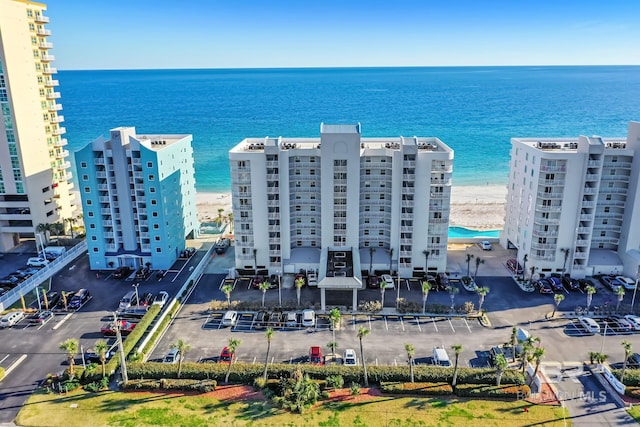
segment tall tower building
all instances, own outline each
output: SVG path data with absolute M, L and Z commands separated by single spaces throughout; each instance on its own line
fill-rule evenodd
M 52 65 L 54 57 L 50 52 L 53 46 L 49 39 L 51 32 L 46 27 L 50 19 L 44 15 L 46 8 L 44 4 L 21 0 L 0 0 L 0 108 L 2 116 L 0 123 L 0 251 L 5 251 L 17 245 L 22 237 L 33 238 L 39 225 L 60 222 L 75 216 L 72 176 L 70 170 L 69 153 L 66 149 L 65 129 L 62 125 L 64 118 L 60 113 L 63 107 L 57 102 L 61 95 L 56 90 L 58 83 L 54 78 L 57 71 Z
M 99 138 L 75 153 L 76 164 L 88 245 L 90 265 L 93 270 L 112 269 L 123 265 L 134 269 L 150 264 L 152 269 L 169 269 L 185 248 L 185 239 L 197 237 L 199 228 L 195 197 L 195 177 L 191 135 L 136 135 L 134 127 L 119 127 L 111 130 L 109 139 Z

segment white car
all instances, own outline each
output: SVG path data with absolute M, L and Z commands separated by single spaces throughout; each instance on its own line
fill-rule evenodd
M 381 277 L 381 283 L 382 281 L 385 285 L 385 289 L 395 289 L 394 281 L 391 275 L 387 274 L 383 274 Z
M 637 331 L 640 330 L 640 317 L 633 315 L 625 315 L 624 318 L 632 325 L 633 329 Z
M 233 326 L 236 324 L 238 315 L 237 311 L 231 310 L 230 310 L 225 313 L 221 322 L 222 326 Z
M 179 362 L 180 356 L 180 351 L 176 348 L 172 348 L 165 356 L 162 361 L 162 363 L 170 364 L 174 364 Z
M 492 250 L 492 246 L 490 242 L 485 240 L 480 242 L 480 245 L 483 250 Z
M 165 291 L 160 291 L 155 297 L 153 301 L 152 305 L 159 305 L 160 307 L 164 307 L 164 306 L 168 300 L 169 296 L 169 294 Z
M 39 257 L 32 257 L 27 260 L 27 266 L 32 267 L 44 267 L 50 263 L 47 259 Z
M 634 290 L 636 285 L 635 281 L 627 277 L 621 276 L 616 276 L 617 280 L 622 283 L 623 287 L 628 290 Z
M 303 327 L 314 327 L 315 325 L 315 311 L 310 309 L 303 310 L 301 323 Z
M 356 354 L 354 349 L 346 349 L 344 353 L 344 355 L 343 364 L 347 366 L 357 366 L 358 364 Z

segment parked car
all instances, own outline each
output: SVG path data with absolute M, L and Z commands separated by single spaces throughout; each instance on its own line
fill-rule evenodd
M 29 277 L 35 274 L 39 271 L 39 269 L 34 267 L 24 266 L 26 267 L 21 267 L 15 270 L 22 273 L 23 273 L 28 277 Z
M 486 240 L 480 242 L 480 246 L 482 249 L 483 250 L 492 250 L 492 246 L 490 242 Z
M 323 365 L 324 363 L 324 356 L 322 352 L 321 347 L 317 346 L 312 346 L 310 347 L 309 356 L 309 363 L 317 365 Z
M 489 354 L 489 362 L 491 366 L 495 366 L 495 363 L 498 356 L 501 355 L 506 358 L 506 356 L 503 347 L 499 346 L 495 346 L 490 349 Z
M 534 285 L 538 290 L 540 294 L 551 294 L 555 293 L 550 283 L 545 279 L 541 279 L 537 281 L 536 281 Z
M 629 366 L 636 368 L 640 367 L 640 354 L 638 353 L 632 353 L 627 360 L 628 367 Z
M 181 356 L 180 350 L 176 348 L 173 348 L 169 350 L 169 351 L 164 357 L 162 361 L 162 363 L 173 364 L 178 363 Z
M 517 275 L 519 275 L 523 274 L 523 268 L 521 264 L 516 260 L 518 259 L 508 259 L 506 263 L 507 268 L 513 273 Z
M 634 328 L 630 321 L 623 317 L 619 316 L 612 316 L 608 318 L 607 317 L 606 322 L 610 325 L 608 326 L 612 328 L 617 332 L 631 332 Z
M 448 367 L 451 366 L 451 363 L 448 355 L 444 347 L 434 347 L 433 350 L 433 361 L 435 365 Z
M 378 289 L 380 286 L 380 279 L 375 275 L 369 275 L 367 278 L 367 287 L 371 289 Z
M 578 317 L 578 321 L 580 324 L 588 333 L 593 334 L 600 333 L 600 327 L 597 322 L 593 319 L 589 317 L 581 316 L 582 317 Z
M 126 278 L 131 274 L 132 270 L 130 267 L 126 266 L 120 266 L 113 272 L 112 277 L 115 279 L 122 279 Z
M 343 364 L 347 366 L 357 366 L 358 364 L 356 354 L 354 349 L 345 349 L 343 361 Z
M 145 292 L 140 298 L 138 305 L 143 306 L 150 306 L 153 302 L 153 294 L 149 292 Z
M 581 286 L 579 280 L 571 278 L 570 276 L 566 275 L 562 278 L 562 283 L 567 290 L 573 291 L 580 290 Z
M 90 300 L 91 298 L 90 292 L 84 288 L 77 291 L 71 299 L 68 304 L 68 309 L 77 310 Z
M 549 277 L 547 280 L 554 292 L 563 292 L 564 290 L 564 286 L 560 278 L 556 277 Z
M 303 283 L 303 287 L 308 285 L 306 273 L 302 270 L 297 273 L 294 279 L 294 285 L 300 279 L 302 279 Z
M 161 291 L 154 297 L 152 305 L 159 305 L 160 307 L 164 307 L 164 306 L 167 302 L 169 298 L 169 294 L 165 291 Z
M 6 276 L 0 279 L 0 286 L 4 286 L 12 288 L 16 286 L 20 283 L 19 279 L 13 276 Z
M 98 355 L 93 348 L 90 348 L 85 351 L 84 355 L 84 359 L 86 363 L 93 363 L 100 364 L 101 362 L 99 353 Z M 116 344 L 112 345 L 105 353 L 105 362 L 109 361 L 114 354 L 115 354 L 115 350 Z
M 151 271 L 149 267 L 145 266 L 146 267 L 140 267 L 136 272 L 135 276 L 136 280 L 145 280 L 151 275 Z
M 181 257 L 184 258 L 189 258 L 196 254 L 196 249 L 192 247 L 188 247 L 181 253 Z M 217 246 L 216 249 L 217 251 Z
M 584 291 L 585 290 L 587 286 L 593 286 L 593 284 L 590 280 L 586 279 L 578 279 L 578 281 L 580 285 L 580 289 Z
M 0 319 L 0 328 L 10 328 L 25 318 L 25 313 L 22 311 L 14 311 L 6 314 Z
M 307 309 L 302 311 L 302 318 L 301 322 L 303 327 L 314 327 L 315 325 L 315 311 L 311 309 Z
M 135 306 L 138 305 L 138 295 L 135 291 L 131 290 L 132 291 L 129 291 L 123 296 L 119 302 L 118 311 L 122 312 L 123 311 L 131 307 L 131 306 Z
M 395 284 L 393 279 L 391 275 L 387 274 L 383 274 L 381 277 L 381 287 L 383 282 L 384 283 L 385 289 L 389 290 L 390 289 L 395 289 Z
M 601 280 L 603 284 L 604 284 L 608 287 L 613 291 L 616 292 L 619 287 L 623 286 L 623 283 L 618 280 L 613 276 L 612 276 L 604 275 L 606 276 L 601 276 Z
M 39 257 L 32 257 L 27 260 L 27 261 L 26 265 L 32 267 L 44 267 L 50 263 L 50 261 L 45 258 Z
M 636 285 L 636 282 L 630 278 L 623 276 L 616 276 L 615 278 L 620 282 L 625 289 L 630 290 L 634 290 Z
M 277 289 L 279 286 L 280 281 L 279 276 L 275 274 L 271 274 L 269 278 L 269 285 L 270 283 L 269 289 Z
M 217 254 L 224 254 L 229 247 L 230 247 L 231 241 L 229 238 L 222 238 L 216 242 L 215 246 L 215 250 Z
M 228 347 L 226 346 L 225 346 L 222 351 L 220 355 L 219 361 L 222 363 L 232 363 L 235 359 L 235 353 L 231 353 Z
M 254 328 L 258 329 L 262 329 L 266 328 L 269 320 L 269 313 L 266 311 L 258 311 L 254 319 Z
M 58 292 L 54 291 L 50 291 L 45 294 L 43 293 L 40 298 L 41 298 L 41 306 L 45 308 L 52 309 L 56 307 L 60 301 L 61 300 L 61 296 Z
M 224 315 L 222 319 L 221 325 L 225 327 L 229 326 L 233 326 L 236 324 L 238 315 L 237 311 L 232 310 L 228 310 Z
M 286 313 L 285 325 L 288 327 L 294 327 L 298 326 L 297 313 L 292 311 Z
M 445 273 L 438 273 L 436 277 L 436 283 L 439 291 L 440 290 L 446 290 L 448 289 L 450 284 L 449 281 L 448 275 Z
M 119 327 L 121 335 L 125 336 L 132 332 L 135 328 L 136 324 L 125 320 L 118 320 L 117 323 L 111 322 L 104 324 L 101 329 L 101 333 L 105 336 L 116 336 L 116 327 Z
M 29 321 L 30 323 L 45 324 L 54 317 L 54 313 L 49 310 L 45 310 L 30 316 Z
M 260 275 L 255 275 L 252 280 L 251 287 L 254 289 L 259 289 L 261 284 L 265 282 L 266 281 L 264 276 Z
M 634 330 L 638 331 L 639 329 L 640 331 L 640 318 L 639 316 L 631 315 L 626 315 L 624 316 L 632 325 Z
M 30 275 L 21 271 L 17 270 L 13 272 L 8 275 L 11 276 L 16 277 L 19 281 L 23 281 L 27 279 Z

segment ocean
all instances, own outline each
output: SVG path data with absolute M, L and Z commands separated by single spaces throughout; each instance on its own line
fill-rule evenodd
M 510 142 L 511 137 L 575 137 L 581 135 L 626 136 L 628 121 L 640 119 L 640 66 L 596 66 L 526 67 L 333 68 L 319 69 L 241 69 L 60 71 L 58 75 L 69 150 L 74 152 L 117 126 L 135 126 L 138 133 L 193 134 L 197 190 L 211 192 L 230 191 L 228 150 L 246 137 L 319 137 L 320 123 L 362 123 L 362 137 L 436 136 L 455 150 L 453 185 L 503 184 L 507 182 Z

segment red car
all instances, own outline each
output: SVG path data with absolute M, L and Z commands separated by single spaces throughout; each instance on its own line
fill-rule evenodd
M 118 325 L 120 329 L 121 335 L 125 336 L 132 332 L 136 325 L 137 324 L 124 320 L 118 320 Z M 116 328 L 114 323 L 110 322 L 103 325 L 101 329 L 101 333 L 105 336 L 116 336 Z
M 324 365 L 324 357 L 321 348 L 318 346 L 313 346 L 310 348 L 309 355 L 309 361 L 311 364 L 320 365 Z
M 222 351 L 220 355 L 219 362 L 222 363 L 230 363 L 234 361 L 235 359 L 235 353 L 232 354 L 229 350 L 229 348 L 225 346 Z
M 251 286 L 252 286 L 253 289 L 259 289 L 260 285 L 266 281 L 266 279 L 265 277 L 260 275 L 257 275 L 253 277 Z

